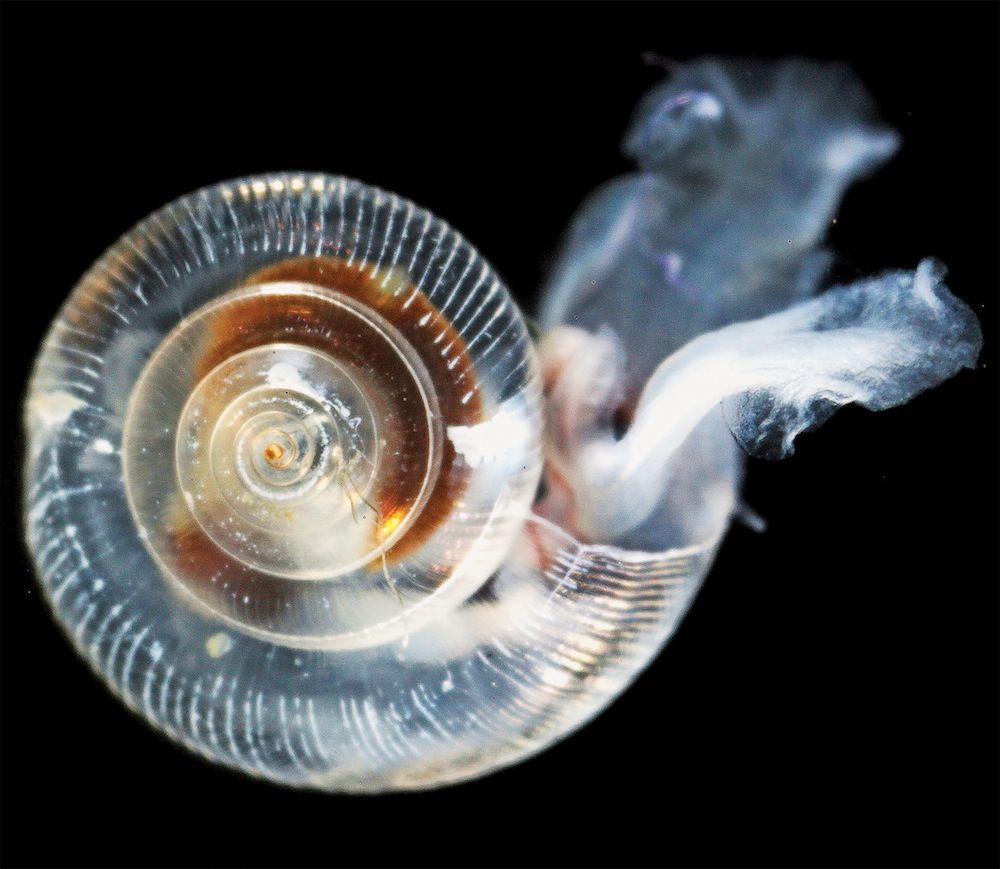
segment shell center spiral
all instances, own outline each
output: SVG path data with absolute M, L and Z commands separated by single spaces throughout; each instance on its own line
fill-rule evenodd
M 226 359 L 199 382 L 183 410 L 177 436 L 177 471 L 184 497 L 202 529 L 226 552 L 253 566 L 280 575 L 329 574 L 369 554 L 364 550 L 370 529 L 358 528 L 358 505 L 370 504 L 381 452 L 379 426 L 364 393 L 347 369 L 323 351 L 291 344 L 276 343 L 253 348 Z M 333 554 L 327 548 L 307 545 L 309 538 L 336 533 L 343 543 Z M 275 543 L 278 537 L 298 543 L 294 550 Z
M 126 428 L 126 481 L 135 517 L 147 532 L 147 546 L 175 579 L 206 602 L 226 597 L 210 584 L 231 589 L 273 578 L 320 581 L 346 575 L 378 560 L 406 532 L 422 508 L 439 467 L 441 445 L 436 406 L 421 362 L 394 328 L 339 293 L 302 284 L 275 284 L 235 291 L 189 316 L 169 335 L 150 361 L 134 394 Z M 178 371 L 192 371 L 190 380 L 178 379 Z M 148 425 L 150 419 L 162 419 L 163 428 Z

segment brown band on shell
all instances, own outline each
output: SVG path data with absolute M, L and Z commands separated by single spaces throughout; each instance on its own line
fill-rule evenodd
M 268 295 L 245 298 L 230 316 L 221 316 L 213 322 L 213 331 L 205 338 L 205 351 L 197 355 L 196 377 L 199 381 L 222 362 L 243 351 L 269 344 L 285 342 L 293 335 L 293 343 L 324 352 L 348 366 L 361 381 L 378 417 L 383 435 L 396 449 L 386 451 L 384 460 L 395 464 L 391 471 L 392 484 L 383 487 L 380 502 L 376 506 L 382 519 L 395 515 L 400 505 L 414 503 L 423 484 L 425 459 L 430 448 L 427 429 L 403 419 L 399 408 L 422 406 L 414 385 L 405 374 L 402 360 L 385 341 L 364 340 L 356 331 L 357 319 L 343 308 L 325 304 L 322 299 L 306 295 Z M 373 527 L 373 542 L 379 544 L 388 534 L 380 527 Z M 379 401 L 390 392 L 394 401 Z
M 411 345 L 426 367 L 436 394 L 444 429 L 451 425 L 470 426 L 482 422 L 482 406 L 475 369 L 463 338 L 436 306 L 409 281 L 409 276 L 401 269 L 374 269 L 369 263 L 350 263 L 339 257 L 302 257 L 282 261 L 249 275 L 242 283 L 248 285 L 288 281 L 300 282 L 338 291 L 373 309 L 395 327 Z M 416 550 L 450 514 L 467 486 L 470 471 L 445 436 L 437 481 L 421 513 L 409 530 L 386 555 L 390 563 Z M 378 504 L 382 517 L 393 516 L 393 504 Z M 450 348 L 446 356 L 441 348 Z
M 374 310 L 399 331 L 423 362 L 435 394 L 442 430 L 451 425 L 472 426 L 482 421 L 483 411 L 474 367 L 463 339 L 436 306 L 397 273 L 373 272 L 371 265 L 350 265 L 340 258 L 292 258 L 254 273 L 240 282 L 243 286 L 285 282 L 298 282 L 339 292 Z M 348 328 L 338 329 L 335 309 L 308 295 L 284 296 L 279 294 L 245 298 L 230 317 L 218 317 L 194 363 L 196 382 L 201 380 L 223 361 L 247 349 L 289 340 L 325 352 L 371 378 L 365 389 L 376 402 L 381 390 L 407 382 L 405 377 L 392 377 L 402 362 L 387 346 L 357 339 Z M 220 602 L 226 595 L 253 599 L 256 615 L 267 624 L 280 612 L 283 601 L 309 590 L 237 564 L 211 541 L 182 503 L 176 504 L 168 523 L 173 557 L 182 575 L 199 578 L 199 598 Z M 420 547 L 447 518 L 464 493 L 471 472 L 448 438 L 442 437 L 440 469 L 421 511 L 407 531 L 385 555 L 386 565 L 391 566 Z M 373 531 L 376 544 L 390 534 L 400 505 L 410 503 L 412 486 L 419 485 L 423 469 L 412 469 L 401 463 L 396 485 L 385 488 L 377 506 L 381 523 Z M 379 418 L 388 439 L 394 436 L 392 421 L 382 409 Z M 429 445 L 410 440 L 408 454 L 416 459 Z M 412 439 L 421 427 L 396 425 L 395 436 L 400 438 L 404 427 Z M 383 569 L 382 558 L 375 558 L 367 565 L 372 572 Z M 406 404 L 419 406 L 416 394 Z M 448 355 L 441 354 L 441 347 L 449 347 Z
M 425 365 L 434 390 L 443 426 L 477 424 L 483 417 L 474 368 L 462 337 L 426 296 L 401 279 L 400 274 L 375 271 L 367 264 L 349 264 L 340 258 L 305 258 L 285 260 L 249 275 L 241 284 L 248 285 L 281 282 L 300 282 L 341 292 L 377 312 L 402 334 Z M 245 301 L 230 318 L 221 317 L 204 343 L 204 351 L 196 354 L 195 377 L 199 381 L 223 361 L 247 349 L 281 341 L 294 334 L 296 342 L 327 353 L 359 370 L 387 377 L 382 382 L 369 382 L 369 394 L 376 398 L 390 384 L 397 388 L 406 378 L 392 376 L 401 361 L 383 345 L 353 340 L 349 329 L 339 329 L 331 319 L 331 308 L 307 296 L 296 296 L 293 304 L 283 297 L 265 295 Z M 437 478 L 419 515 L 401 539 L 385 555 L 390 565 L 419 548 L 450 514 L 467 486 L 469 471 L 447 437 L 442 439 L 441 463 Z M 381 524 L 373 530 L 376 543 L 388 536 L 399 517 L 399 504 L 408 504 L 421 484 L 421 473 L 405 461 L 400 462 L 395 485 L 384 487 L 377 506 Z M 382 416 L 387 438 L 420 437 L 419 429 Z M 184 537 L 183 549 L 191 551 L 192 528 L 177 528 L 175 538 Z M 428 444 L 408 441 L 410 457 L 425 454 Z M 370 564 L 372 570 L 382 567 L 379 559 Z M 450 347 L 449 354 L 443 356 L 438 347 Z M 418 406 L 414 395 L 410 406 Z

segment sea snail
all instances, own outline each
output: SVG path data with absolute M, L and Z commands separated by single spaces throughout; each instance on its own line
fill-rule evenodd
M 736 506 L 745 450 L 780 456 L 798 433 L 849 401 L 875 409 L 893 406 L 975 364 L 982 340 L 975 316 L 942 283 L 943 267 L 934 261 L 813 296 L 829 260 L 819 244 L 846 185 L 892 155 L 898 138 L 879 124 L 861 86 L 842 68 L 797 61 L 755 65 L 704 59 L 681 68 L 643 101 L 624 145 L 640 169 L 597 190 L 572 226 L 542 298 L 538 341 L 492 268 L 457 232 L 412 202 L 352 180 L 318 174 L 276 174 L 222 183 L 181 198 L 139 223 L 93 264 L 60 311 L 37 358 L 27 397 L 26 533 L 48 601 L 75 645 L 119 696 L 157 728 L 210 759 L 276 782 L 336 791 L 415 790 L 479 776 L 536 753 L 597 715 L 662 648 L 696 592 Z

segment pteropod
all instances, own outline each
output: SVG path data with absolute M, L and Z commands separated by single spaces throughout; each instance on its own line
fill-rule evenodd
M 944 266 L 934 260 L 817 294 L 829 260 L 821 239 L 847 185 L 892 156 L 898 137 L 879 123 L 862 86 L 843 68 L 796 60 L 756 65 L 704 59 L 680 69 L 642 102 L 624 145 L 639 170 L 598 190 L 572 222 L 531 329 L 495 271 L 458 232 L 412 202 L 354 180 L 321 174 L 279 173 L 224 182 L 183 197 L 142 221 L 101 256 L 72 292 L 53 324 L 36 361 L 27 399 L 26 529 L 37 572 L 58 622 L 115 693 L 153 726 L 213 761 L 283 784 L 337 791 L 415 790 L 477 777 L 535 754 L 596 716 L 664 646 L 701 583 L 736 509 L 745 453 L 783 456 L 798 435 L 850 401 L 875 410 L 893 406 L 975 364 L 982 341 L 976 317 L 944 286 Z

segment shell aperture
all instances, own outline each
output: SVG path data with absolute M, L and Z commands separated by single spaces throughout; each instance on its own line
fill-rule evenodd
M 666 642 L 700 584 L 733 511 L 742 463 L 734 441 L 754 449 L 787 448 L 796 433 L 850 400 L 878 409 L 897 404 L 974 362 L 979 340 L 974 317 L 948 293 L 934 264 L 805 300 L 819 280 L 815 245 L 846 184 L 891 153 L 896 137 L 870 121 L 859 86 L 843 104 L 830 101 L 830 70 L 777 64 L 751 93 L 724 63 L 694 65 L 650 97 L 626 143 L 643 170 L 599 193 L 571 232 L 542 304 L 545 333 L 537 349 L 506 289 L 486 262 L 452 229 L 413 203 L 353 181 L 322 175 L 272 175 L 221 184 L 184 197 L 142 222 L 100 258 L 63 307 L 38 357 L 28 399 L 27 537 L 57 619 L 112 688 L 155 727 L 213 760 L 283 784 L 348 791 L 424 788 L 481 775 L 535 753 L 587 721 L 616 696 Z M 791 112 L 800 120 L 787 151 L 801 160 L 800 189 L 776 183 L 775 139 Z M 631 319 L 625 301 L 642 285 L 662 317 Z M 736 229 L 715 218 L 740 202 L 751 204 Z

